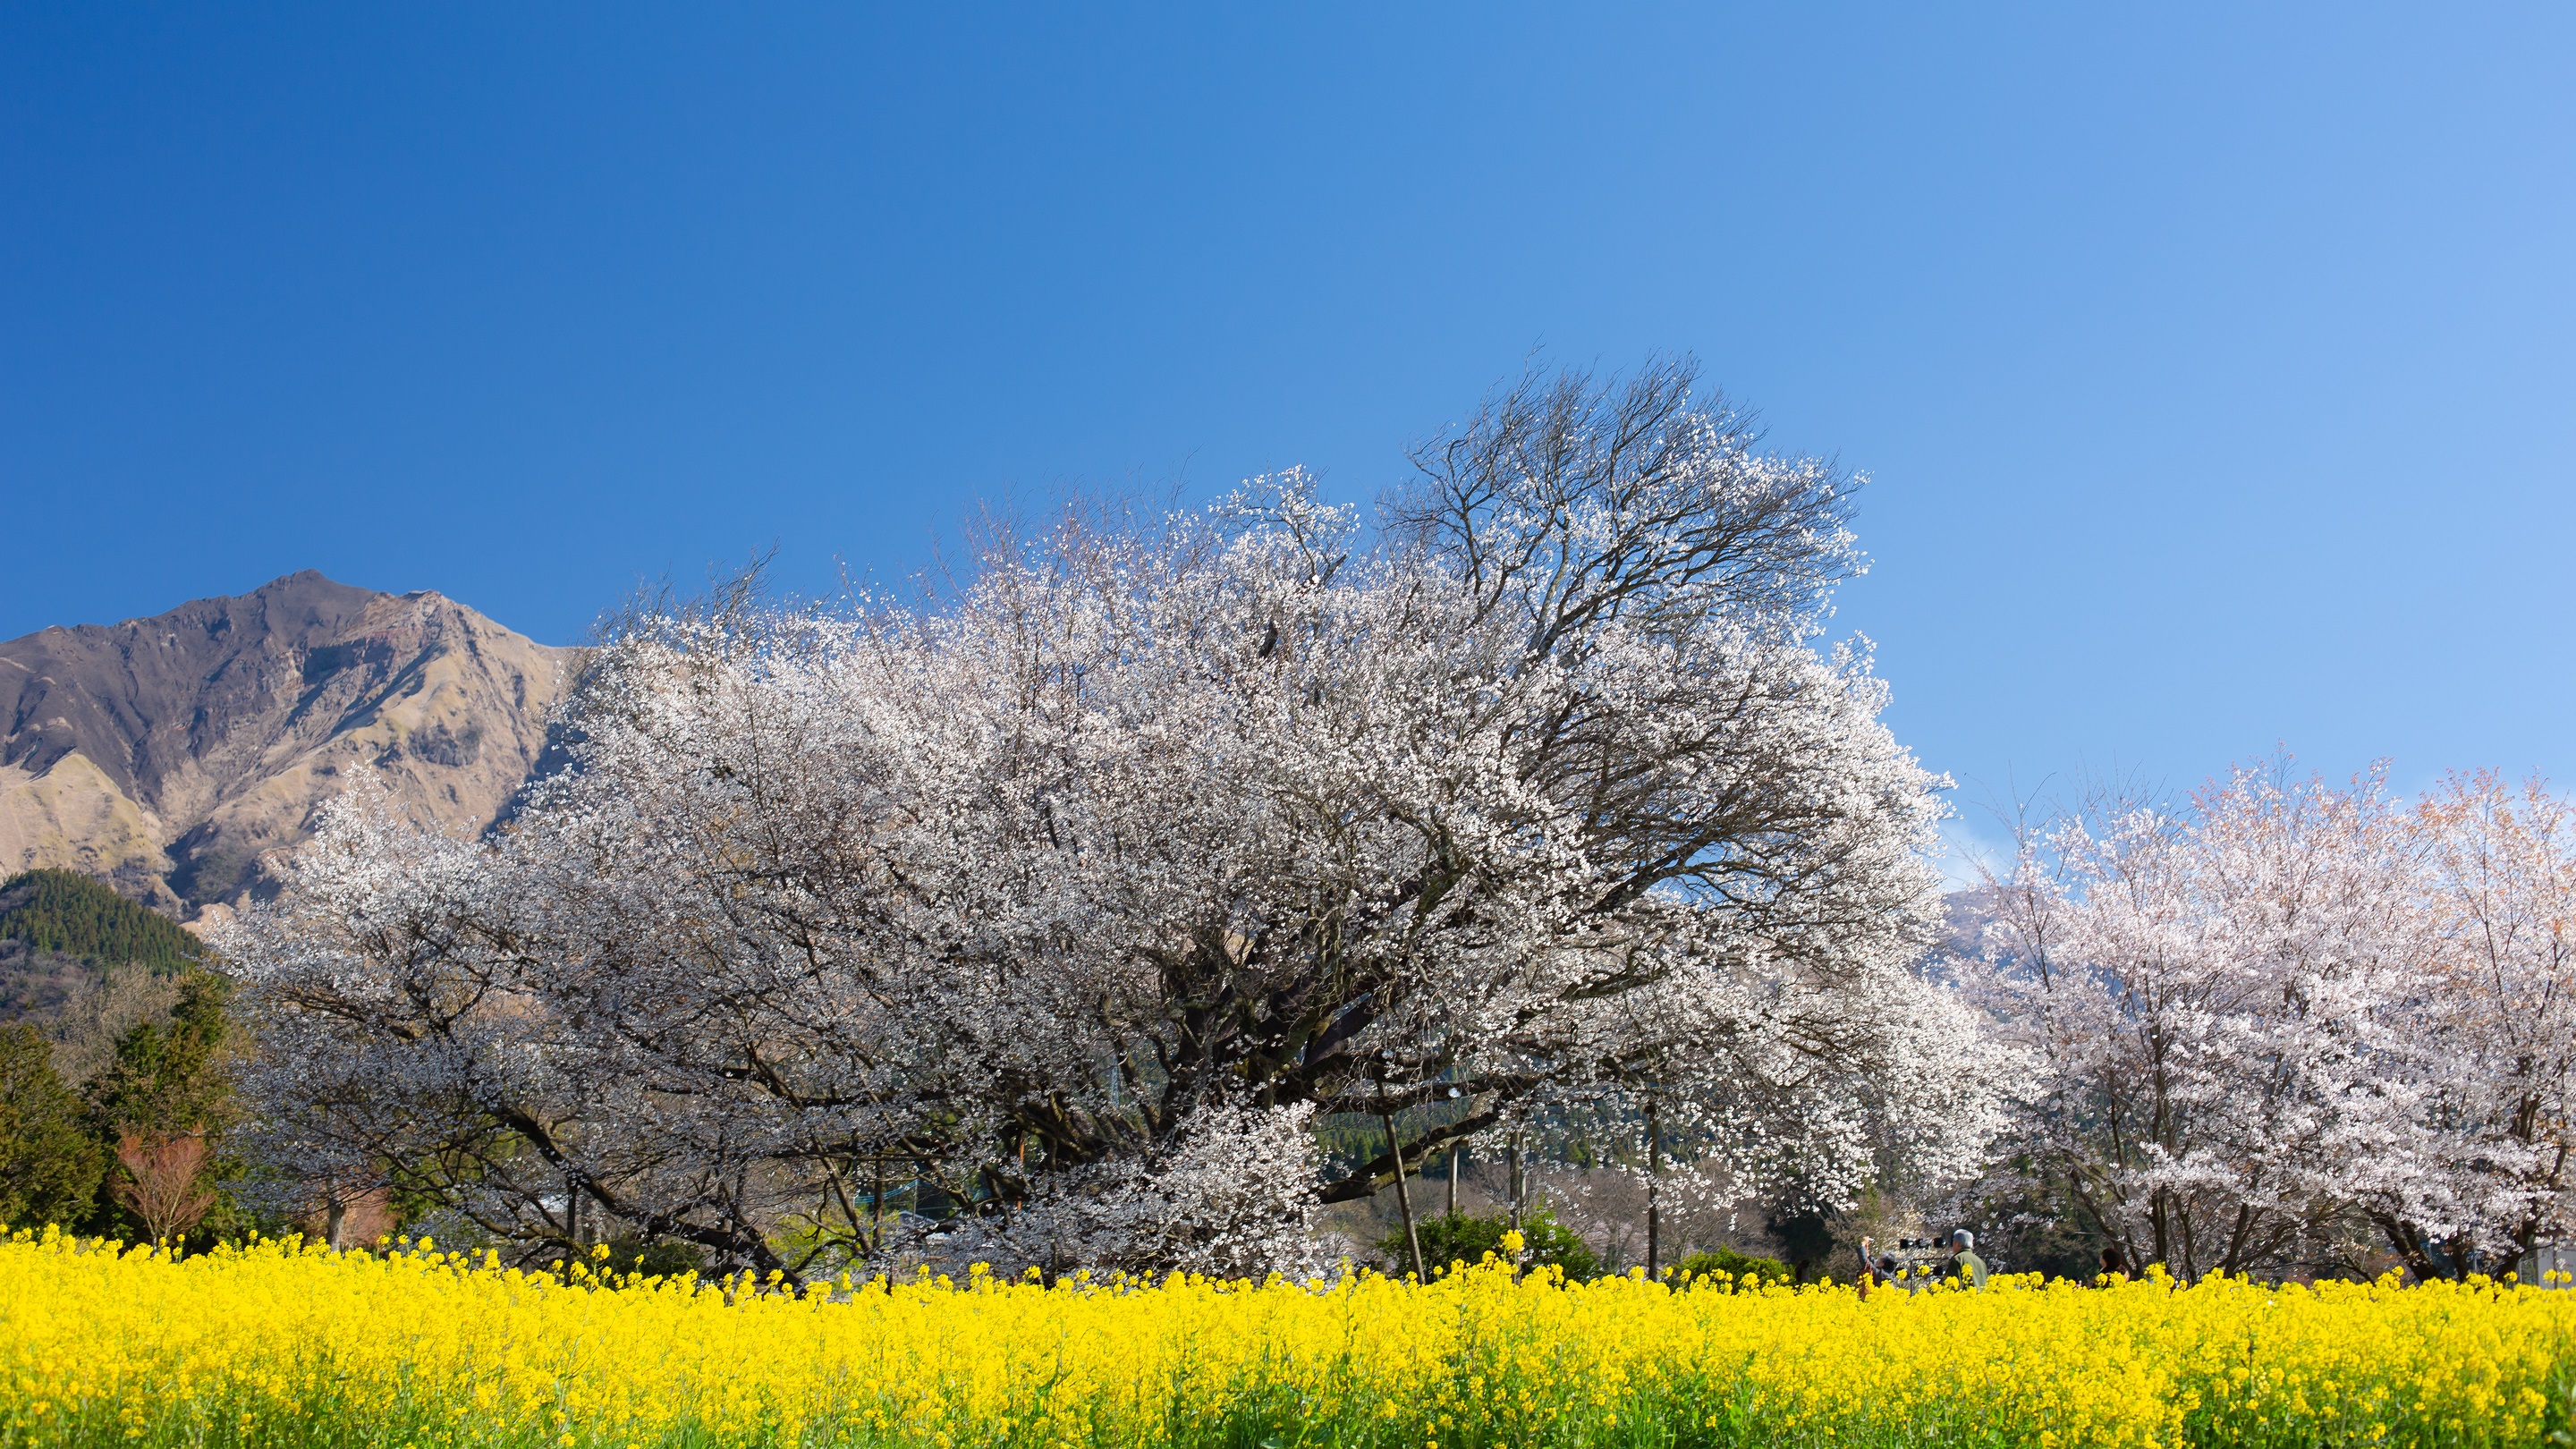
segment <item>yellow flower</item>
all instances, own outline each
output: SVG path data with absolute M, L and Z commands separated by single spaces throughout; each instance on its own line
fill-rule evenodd
M 193 1442 L 191 1425 L 298 1421 L 346 1443 L 457 1442 L 749 1442 L 1180 1446 L 1238 1441 L 1246 1404 L 1289 1404 L 1305 1440 L 1574 1445 L 1616 1431 L 1662 1439 L 1687 1422 L 1722 1442 L 2161 1445 L 2257 1438 L 2346 1443 L 2529 1444 L 2545 1434 L 2560 1344 L 2576 1336 L 2576 1294 L 2511 1283 L 2262 1285 L 2218 1277 L 2188 1287 L 2158 1274 L 2099 1288 L 1996 1275 L 1985 1293 L 1903 1294 L 1616 1277 L 1580 1284 L 1494 1258 L 1420 1285 L 1363 1273 L 1319 1282 L 1121 1279 L 844 1275 L 866 1291 L 753 1292 L 763 1277 L 740 1272 L 719 1283 L 503 1270 L 493 1253 L 372 1257 L 266 1241 L 191 1258 L 21 1232 L 0 1247 L 0 1442 Z

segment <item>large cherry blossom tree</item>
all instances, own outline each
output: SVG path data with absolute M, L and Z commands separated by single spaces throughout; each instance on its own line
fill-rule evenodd
M 1978 1048 L 1967 1010 L 1910 973 L 1939 923 L 1936 780 L 1890 737 L 1866 652 L 1820 644 L 1835 584 L 1856 569 L 1848 478 L 1816 460 L 1764 453 L 1751 426 L 1666 363 L 1625 381 L 1531 378 L 1426 447 L 1374 533 L 1290 473 L 1195 514 L 1146 520 L 1092 507 L 1037 535 L 989 538 L 966 579 L 939 596 L 820 613 L 743 608 L 640 616 L 594 656 L 563 721 L 571 759 L 493 839 L 466 843 L 418 831 L 361 788 L 330 814 L 281 895 L 228 940 L 265 1041 L 275 1140 L 314 1174 L 382 1173 L 524 1241 L 571 1241 L 581 1213 L 766 1268 L 934 1250 L 1018 1264 L 1261 1270 L 1315 1262 L 1314 1216 L 1549 1096 L 1647 1087 L 1749 1178 L 1789 1172 L 1829 1199 L 1870 1175 L 1888 1123 L 1901 1120 L 1914 1161 L 1965 1170 L 1983 1147 Z M 1435 1099 L 1463 1106 L 1371 1162 L 1318 1182 L 1312 1113 L 1394 1114 Z M 888 1199 L 951 1208 L 939 1222 L 887 1218 Z

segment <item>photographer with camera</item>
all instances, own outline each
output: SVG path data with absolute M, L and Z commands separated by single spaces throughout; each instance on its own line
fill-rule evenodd
M 1860 1297 L 1866 1299 L 1875 1283 L 1896 1284 L 1901 1270 L 1895 1255 L 1879 1255 L 1874 1252 L 1874 1239 L 1864 1236 L 1859 1239 L 1858 1249 L 1861 1262 L 1861 1272 L 1856 1281 Z
M 1863 1273 L 1860 1281 L 1864 1298 L 1875 1274 L 1877 1280 L 1898 1285 L 1910 1293 L 1922 1291 L 1940 1278 L 1956 1276 L 1971 1288 L 1983 1288 L 1989 1275 L 1986 1262 L 1974 1252 L 1974 1235 L 1966 1229 L 1957 1229 L 1947 1239 L 1948 1254 L 1937 1261 L 1905 1265 L 1896 1255 L 1877 1255 L 1872 1238 L 1859 1239 Z M 1940 1239 L 1900 1239 L 1895 1246 L 1906 1252 L 1936 1252 L 1946 1245 Z

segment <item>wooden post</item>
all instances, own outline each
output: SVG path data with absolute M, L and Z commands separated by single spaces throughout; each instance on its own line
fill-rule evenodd
M 1384 1071 L 1382 1066 L 1376 1082 L 1381 1121 L 1393 1160 L 1398 1204 L 1405 1232 L 1413 1275 L 1417 1281 L 1428 1281 L 1413 1213 L 1410 1206 L 1405 1164 L 1384 1089 Z
M 1454 1219 L 1458 1213 L 1459 1161 L 1460 1148 L 1453 1144 L 1448 1157 L 1445 1213 Z
M 1658 1280 L 1660 1267 L 1659 1242 L 1660 1218 L 1660 1116 L 1656 1103 L 1650 1098 L 1647 1107 L 1649 1162 L 1647 1225 L 1647 1273 L 1650 1280 Z

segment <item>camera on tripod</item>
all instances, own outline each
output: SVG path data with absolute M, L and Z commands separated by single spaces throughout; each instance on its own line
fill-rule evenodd
M 1899 1238 L 1893 1245 L 1896 1251 L 1889 1256 L 1895 1265 L 1897 1273 L 1909 1279 L 1927 1279 L 1935 1274 L 1953 1249 L 1947 1237 L 1922 1237 L 1918 1238 Z

